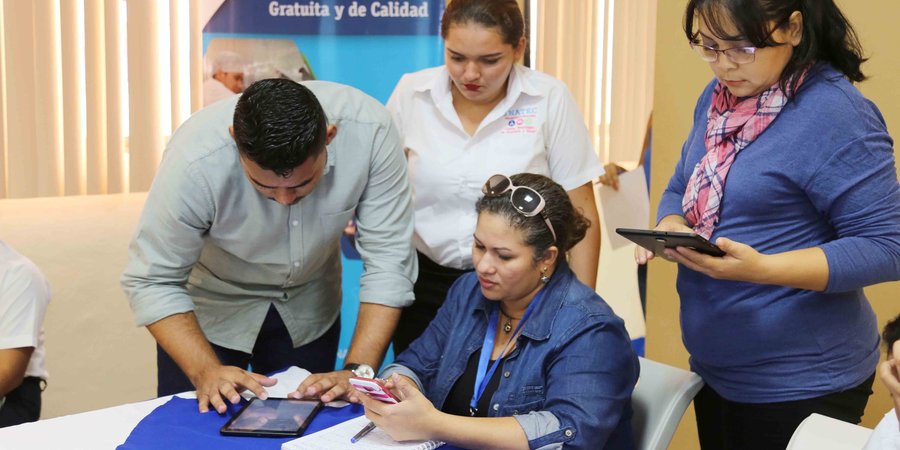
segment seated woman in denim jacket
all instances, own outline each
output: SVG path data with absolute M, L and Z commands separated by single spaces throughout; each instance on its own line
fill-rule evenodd
M 381 374 L 389 379 L 386 386 L 402 401 L 389 405 L 356 393 L 351 400 L 363 402 L 367 417 L 396 440 L 437 439 L 460 447 L 484 449 L 515 448 L 632 449 L 630 398 L 638 376 L 639 365 L 623 323 L 593 290 L 578 281 L 565 261 L 565 253 L 583 238 L 589 223 L 572 205 L 564 189 L 548 178 L 528 173 L 512 176 L 493 175 L 483 187 L 484 196 L 476 203 L 478 217 L 472 254 L 476 269 L 455 282 L 438 314 L 424 333 Z

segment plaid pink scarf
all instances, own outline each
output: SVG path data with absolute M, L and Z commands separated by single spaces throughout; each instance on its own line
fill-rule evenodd
M 710 106 L 705 141 L 707 152 L 697 164 L 686 188 L 682 204 L 685 217 L 696 233 L 708 238 L 712 235 L 714 228 L 718 223 L 720 206 L 728 173 L 738 153 L 753 142 L 775 119 L 786 104 L 790 93 L 782 90 L 778 82 L 757 96 L 749 97 L 735 97 L 722 83 L 718 83 L 714 89 Z M 808 69 L 794 76 L 799 77 L 798 88 L 807 74 Z M 793 80 L 789 80 L 785 85 L 790 86 Z

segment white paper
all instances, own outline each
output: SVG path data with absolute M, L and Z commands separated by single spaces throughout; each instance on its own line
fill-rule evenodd
M 335 449 L 376 450 L 397 449 L 406 450 L 427 450 L 436 448 L 444 444 L 436 441 L 409 441 L 399 442 L 395 441 L 384 431 L 376 427 L 364 437 L 352 445 L 350 439 L 370 422 L 364 415 L 359 417 L 349 420 L 326 429 L 282 444 L 281 450 L 328 450 Z
M 649 212 L 649 198 L 645 175 L 642 168 L 619 174 L 619 187 L 618 192 L 611 187 L 599 185 L 600 213 L 610 232 L 610 236 L 602 242 L 603 251 L 610 247 L 617 249 L 627 245 L 632 242 L 614 232 L 618 228 L 630 228 L 647 229 L 650 221 Z
M 649 201 L 644 173 L 641 168 L 620 175 L 620 186 L 618 191 L 602 185 L 597 188 L 598 207 L 601 218 L 601 251 L 597 277 L 596 291 L 625 322 L 626 328 L 632 340 L 646 336 L 646 326 L 640 300 L 637 277 L 637 265 L 634 259 L 635 244 L 615 233 L 615 228 L 647 228 L 649 220 Z
M 279 381 L 273 386 L 265 388 L 270 398 L 288 398 L 288 394 L 292 392 L 311 374 L 308 370 L 300 368 L 296 366 L 292 366 L 286 370 L 271 376 Z M 349 402 L 341 401 L 333 401 L 326 404 L 326 406 L 333 407 L 341 407 L 346 406 Z M 248 400 L 256 395 L 249 391 L 243 391 L 242 395 Z

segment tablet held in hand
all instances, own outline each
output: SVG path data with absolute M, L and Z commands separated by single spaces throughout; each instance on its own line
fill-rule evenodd
M 698 252 L 717 257 L 725 256 L 726 253 L 705 238 L 695 233 L 622 228 L 617 228 L 616 232 L 620 235 L 643 247 L 659 255 L 667 248 L 685 247 L 690 248 Z

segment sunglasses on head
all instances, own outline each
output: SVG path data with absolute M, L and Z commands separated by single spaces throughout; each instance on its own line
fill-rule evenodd
M 503 195 L 511 191 L 510 196 L 510 201 L 514 208 L 521 214 L 526 217 L 532 217 L 540 214 L 551 233 L 554 242 L 556 242 L 556 235 L 553 226 L 544 212 L 546 203 L 542 196 L 535 190 L 526 186 L 518 186 L 514 185 L 510 178 L 505 175 L 497 174 L 490 177 L 482 187 L 482 191 L 485 196 L 494 197 Z

